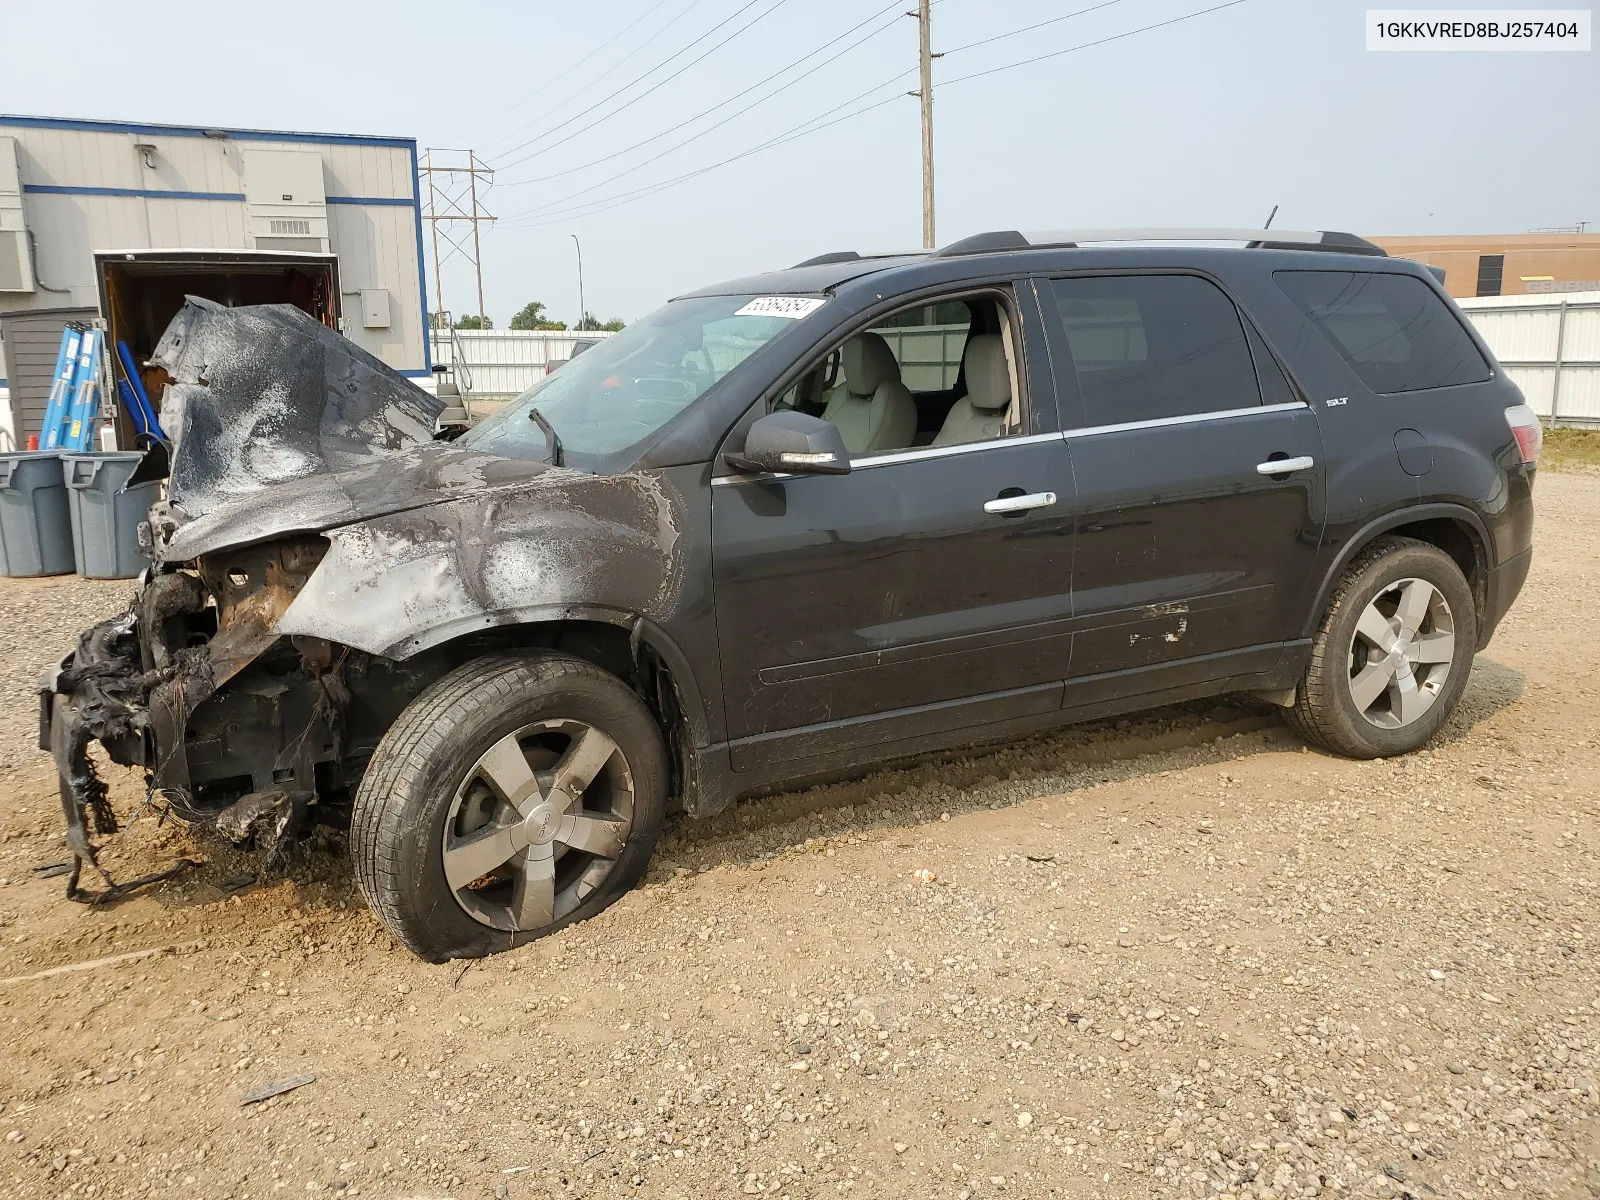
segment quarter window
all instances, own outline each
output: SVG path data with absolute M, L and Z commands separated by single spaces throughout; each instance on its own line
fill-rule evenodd
M 1374 393 L 1391 394 L 1479 382 L 1490 379 L 1491 369 L 1458 320 L 1435 292 L 1419 279 L 1408 275 L 1373 272 L 1286 271 L 1274 273 L 1275 280 Z
M 1187 416 L 1261 404 L 1261 395 L 1242 321 L 1230 300 L 1213 284 L 1196 276 L 1146 276 L 1073 277 L 1052 281 L 1051 288 L 1060 313 L 1077 376 L 1086 425 L 1093 426 Z

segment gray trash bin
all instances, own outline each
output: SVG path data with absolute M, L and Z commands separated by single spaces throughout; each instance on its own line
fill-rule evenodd
M 68 492 L 77 574 L 92 578 L 129 578 L 137 575 L 149 561 L 138 540 L 139 525 L 146 519 L 150 507 L 159 497 L 159 481 L 151 481 L 126 490 L 126 483 L 143 457 L 143 452 L 61 453 L 62 475 Z
M 40 452 L 16 452 L 0 454 L 0 574 L 16 577 L 64 574 L 74 571 L 73 529 L 59 451 Z

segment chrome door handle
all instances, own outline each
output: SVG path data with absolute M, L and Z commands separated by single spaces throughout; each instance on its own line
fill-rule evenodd
M 983 507 L 986 513 L 1004 515 L 1054 505 L 1058 499 L 1053 491 L 1020 495 L 1000 497 L 986 502 Z
M 1257 464 L 1256 469 L 1257 473 L 1264 476 L 1286 474 L 1308 469 L 1314 466 L 1314 459 L 1310 456 L 1299 456 L 1295 457 L 1271 460 Z

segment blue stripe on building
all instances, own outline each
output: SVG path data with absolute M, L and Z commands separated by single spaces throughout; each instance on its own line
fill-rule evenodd
M 229 202 L 243 202 L 247 199 L 243 193 L 212 192 L 84 186 L 67 186 L 24 183 L 22 191 L 27 194 L 103 196 L 133 198 L 191 200 Z M 335 205 L 412 207 L 415 201 L 407 197 L 329 196 L 325 197 L 326 203 Z

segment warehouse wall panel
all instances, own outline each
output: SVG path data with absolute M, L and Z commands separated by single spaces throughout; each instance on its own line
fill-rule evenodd
M 380 288 L 390 295 L 391 329 L 363 330 L 358 295 L 341 298 L 350 338 L 392 365 L 413 375 L 426 375 L 428 348 L 424 330 L 425 271 L 420 255 L 419 216 L 415 203 L 415 144 L 407 139 L 227 130 L 214 137 L 197 128 L 0 116 L 0 132 L 16 139 L 26 222 L 36 241 L 41 288 L 34 293 L 0 294 L 0 313 L 98 304 L 93 261 L 94 252 L 147 249 L 253 249 L 244 202 L 244 152 L 253 148 L 309 151 L 322 158 L 333 249 L 340 257 L 343 289 Z

